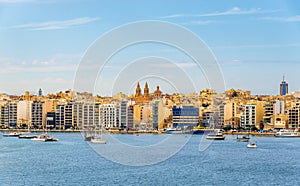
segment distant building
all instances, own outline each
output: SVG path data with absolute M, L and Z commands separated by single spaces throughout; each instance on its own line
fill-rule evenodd
M 295 107 L 288 110 L 288 128 L 295 129 L 299 129 L 300 125 L 299 126 L 300 122 L 300 109 L 297 107 Z
M 183 129 L 186 128 L 191 128 L 198 125 L 199 123 L 199 108 L 192 106 L 188 106 L 178 107 L 174 106 L 172 109 L 172 117 L 173 127 L 178 127 Z
M 115 105 L 113 104 L 102 104 L 104 105 L 100 105 L 100 123 L 104 126 L 102 127 L 109 128 L 118 127 L 117 124 L 117 109 Z
M 15 102 L 8 102 L 1 106 L 1 125 L 4 127 L 17 127 L 17 103 Z
M 243 117 L 242 119 L 241 117 L 241 126 L 245 128 L 250 128 L 255 126 L 256 127 L 259 129 L 263 123 L 263 118 L 265 110 L 264 106 L 264 102 L 256 101 L 258 102 L 250 103 L 246 104 L 245 107 L 245 111 Z
M 211 122 L 213 114 L 211 111 L 206 111 L 208 112 L 203 112 L 202 115 L 202 125 L 205 127 L 212 127 L 214 126 L 211 126 L 210 120 Z
M 152 106 L 152 125 L 153 129 L 162 129 L 163 127 L 164 118 L 164 114 L 162 100 L 154 100 Z
M 245 107 L 245 114 L 243 119 L 240 120 L 242 121 L 241 125 L 243 128 L 247 128 L 254 127 L 256 123 L 255 120 L 256 122 L 256 105 L 252 104 L 246 104 Z
M 151 120 L 150 122 L 151 116 L 152 106 L 150 104 L 146 104 L 140 105 L 134 105 L 134 128 L 141 128 L 141 124 L 143 124 L 144 128 L 150 128 L 153 126 L 150 126 L 151 122 Z
M 17 122 L 19 126 L 24 127 L 30 127 L 31 125 L 31 115 L 32 101 L 22 100 L 17 103 Z
M 239 113 L 238 106 L 239 106 L 237 101 L 227 100 L 226 103 L 224 107 L 224 125 L 231 126 L 233 128 L 237 128 L 239 126 L 240 118 L 238 117 Z
M 95 127 L 99 127 L 100 126 L 99 121 L 99 104 L 97 103 L 84 103 L 78 102 L 73 104 L 73 126 L 74 128 L 78 128 L 86 130 L 91 129 Z
M 286 123 L 287 125 L 287 115 L 283 114 L 277 114 L 279 115 L 275 115 L 274 118 L 273 123 L 272 121 L 273 125 L 273 128 L 276 129 L 283 129 L 287 128 Z
M 127 112 L 127 127 L 128 129 L 132 129 L 134 126 L 134 107 L 133 105 L 129 105 L 127 109 L 128 109 Z
M 288 83 L 284 80 L 284 76 L 283 75 L 283 80 L 280 85 L 280 95 L 283 96 L 287 94 L 288 94 Z
M 279 114 L 284 114 L 285 112 L 285 105 L 283 100 L 276 100 L 276 102 L 274 104 L 274 115 Z
M 32 102 L 31 117 L 32 117 L 31 121 L 31 125 L 35 128 L 43 129 L 45 125 L 44 119 L 45 115 L 43 114 L 45 114 L 44 109 L 44 102 L 40 101 L 34 101 Z
M 266 103 L 264 107 L 264 115 L 263 117 L 265 126 L 266 125 L 270 125 L 272 124 L 272 120 L 274 113 L 274 105 L 276 104 L 270 103 Z
M 47 112 L 46 115 L 46 128 L 49 129 L 55 128 L 55 112 Z
M 74 127 L 77 128 L 84 130 L 87 130 L 88 128 L 88 126 L 87 125 L 83 125 L 83 118 L 84 120 L 83 113 L 83 103 L 81 102 L 75 102 L 73 108 L 73 115 L 74 123 Z
M 68 103 L 64 106 L 64 115 L 65 113 L 64 120 L 65 118 L 64 125 L 64 129 L 68 129 L 73 127 L 73 103 L 70 102 Z
M 55 128 L 58 129 L 64 129 L 65 121 L 65 108 L 64 110 L 65 105 L 63 104 L 59 104 L 56 106 L 55 119 Z
M 120 111 L 119 115 L 120 113 L 120 118 L 119 123 L 120 121 L 120 126 L 121 128 L 125 128 L 127 127 L 127 123 L 128 119 L 127 121 L 128 113 L 127 115 L 128 109 L 127 110 L 128 101 L 121 101 L 120 106 L 119 113 Z

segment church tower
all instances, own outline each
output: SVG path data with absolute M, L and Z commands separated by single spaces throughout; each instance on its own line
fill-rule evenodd
M 146 82 L 144 89 L 144 96 L 145 98 L 149 98 L 149 92 L 148 83 Z
M 139 97 L 143 94 L 141 94 L 141 90 L 139 82 L 138 83 L 136 88 L 136 92 L 135 97 Z

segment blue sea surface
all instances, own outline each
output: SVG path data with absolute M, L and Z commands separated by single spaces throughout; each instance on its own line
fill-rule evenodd
M 199 142 L 203 139 L 201 135 L 192 136 L 184 148 L 171 158 L 158 164 L 140 167 L 127 166 L 115 163 L 105 159 L 94 151 L 79 133 L 52 133 L 53 136 L 59 138 L 59 142 L 47 143 L 33 141 L 24 139 L 1 137 L 0 142 L 0 185 L 300 185 L 300 138 L 289 139 L 285 138 L 257 137 L 251 139 L 256 142 L 258 147 L 255 149 L 249 149 L 246 147 L 247 143 L 236 142 L 234 136 L 226 136 L 225 141 L 215 141 L 203 152 L 199 151 Z M 121 142 L 133 145 L 150 145 L 164 139 L 168 135 L 144 135 L 140 134 L 139 136 L 129 135 L 115 135 Z

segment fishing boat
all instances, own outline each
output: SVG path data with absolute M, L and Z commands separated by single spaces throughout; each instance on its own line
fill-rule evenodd
M 241 138 L 238 134 L 236 140 L 238 142 L 249 142 L 250 138 L 249 135 L 245 136 L 247 135 L 242 135 L 242 136 Z
M 20 133 L 18 132 L 11 132 L 7 134 L 3 134 L 3 137 L 19 137 Z
M 299 133 L 296 131 L 286 130 L 282 129 L 274 135 L 275 137 L 288 138 L 293 138 L 300 137 Z
M 247 143 L 247 148 L 257 148 L 257 147 L 256 143 L 252 142 L 251 141 L 248 145 Z
M 53 137 L 46 133 L 42 133 L 44 134 L 41 134 L 37 136 L 35 136 L 37 137 L 30 139 L 34 141 L 47 142 L 54 142 L 58 141 L 58 139 Z
M 220 129 L 218 129 L 212 134 L 208 134 L 206 137 L 207 140 L 224 140 L 225 138 L 225 137 Z

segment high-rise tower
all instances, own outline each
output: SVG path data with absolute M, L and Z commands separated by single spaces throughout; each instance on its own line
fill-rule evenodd
M 283 96 L 287 94 L 288 94 L 288 84 L 285 80 L 284 78 L 285 78 L 283 75 L 283 80 L 280 85 L 280 95 Z
M 38 92 L 38 96 L 42 96 L 42 89 L 40 88 Z

